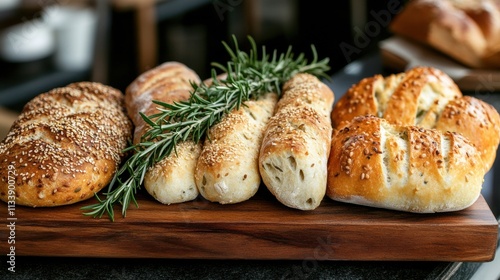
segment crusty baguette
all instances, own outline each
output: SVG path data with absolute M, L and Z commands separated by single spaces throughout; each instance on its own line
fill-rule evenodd
M 66 205 L 78 202 L 92 197 L 110 182 L 123 157 L 122 151 L 131 137 L 132 124 L 126 115 L 123 105 L 123 94 L 116 89 L 96 83 L 82 82 L 55 89 L 37 96 L 27 103 L 5 139 L 0 144 L 0 200 L 11 201 L 15 198 L 15 204 L 37 207 Z
M 259 168 L 264 183 L 272 194 L 283 204 L 289 207 L 304 210 L 313 210 L 319 206 L 325 195 L 327 176 L 327 164 L 332 130 L 329 118 L 330 111 L 333 103 L 334 96 L 331 89 L 314 76 L 307 74 L 298 74 L 284 84 L 282 97 L 278 103 L 275 114 L 269 122 L 266 128 L 259 157 Z
M 148 129 L 147 125 L 139 114 L 141 112 L 148 116 L 158 113 L 158 106 L 151 101 L 155 100 L 170 103 L 186 100 L 190 97 L 190 91 L 192 90 L 191 83 L 199 83 L 200 79 L 196 73 L 184 65 L 177 62 L 166 62 L 158 66 L 143 73 L 138 77 L 127 87 L 126 91 L 125 102 L 127 111 L 135 126 L 134 139 L 134 143 L 138 143 L 143 135 Z
M 461 210 L 473 204 L 479 196 L 485 172 L 482 166 L 482 160 L 471 143 L 464 137 L 456 133 L 425 129 L 414 126 L 398 126 L 390 124 L 383 119 L 372 116 L 357 117 L 348 125 L 337 131 L 333 136 L 328 166 L 328 181 L 327 196 L 334 200 L 369 206 L 420 213 L 444 212 Z
M 361 80 L 358 84 L 352 86 L 348 91 L 335 105 L 331 113 L 332 123 L 334 127 L 339 129 L 355 117 L 369 114 L 381 117 L 394 124 L 405 125 L 414 125 L 429 129 L 435 128 L 443 132 L 450 131 L 457 132 L 468 138 L 471 143 L 476 146 L 483 159 L 486 171 L 490 169 L 496 157 L 496 151 L 500 141 L 500 117 L 495 108 L 481 100 L 467 96 L 463 96 L 452 79 L 440 70 L 429 67 L 415 67 L 405 72 L 385 77 L 378 75 Z
M 277 100 L 277 93 L 268 93 L 256 100 L 247 101 L 238 110 L 234 110 L 222 118 L 222 120 L 209 129 L 202 151 L 197 163 L 195 177 L 198 188 L 202 196 L 209 201 L 225 204 L 233 204 L 248 200 L 257 192 L 261 182 L 258 166 L 258 159 L 259 151 L 262 141 L 263 130 L 273 113 Z
M 434 48 L 471 68 L 499 68 L 500 64 L 494 64 L 486 58 L 500 51 L 500 6 L 496 0 L 443 0 L 439 1 L 429 0 L 413 0 L 408 2 L 402 11 L 396 15 L 390 25 L 390 30 L 395 34 L 409 38 Z
M 159 112 L 158 105 L 151 102 L 155 100 L 170 103 L 189 99 L 192 88 L 191 83 L 199 83 L 200 79 L 197 74 L 183 64 L 176 62 L 166 62 L 140 75 L 127 88 L 125 101 L 128 112 L 135 125 L 134 143 L 138 143 L 149 127 L 138 113 L 141 112 L 148 116 Z M 176 146 L 176 153 L 172 153 L 151 167 L 147 172 L 144 178 L 144 187 L 155 199 L 164 204 L 179 203 L 195 199 L 199 193 L 194 182 L 194 171 L 196 162 L 202 146 L 191 141 L 187 141 Z

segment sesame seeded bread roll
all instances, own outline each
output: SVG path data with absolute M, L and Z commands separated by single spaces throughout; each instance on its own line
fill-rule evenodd
M 332 123 L 335 129 L 340 129 L 357 116 L 372 115 L 384 118 L 391 123 L 401 125 L 413 125 L 429 129 L 437 129 L 443 132 L 450 131 L 459 133 L 466 137 L 476 147 L 484 162 L 486 171 L 490 169 L 496 157 L 496 151 L 500 141 L 500 116 L 494 107 L 478 99 L 468 96 L 463 96 L 456 85 L 450 77 L 440 70 L 429 67 L 416 67 L 405 72 L 385 77 L 378 75 L 361 80 L 358 84 L 352 86 L 348 91 L 335 105 L 331 114 Z
M 327 165 L 332 129 L 329 117 L 334 98 L 334 94 L 331 89 L 314 76 L 307 74 L 298 74 L 284 84 L 282 97 L 278 103 L 275 114 L 269 122 L 266 128 L 259 156 L 259 168 L 264 183 L 272 194 L 283 204 L 289 207 L 304 210 L 313 210 L 319 206 L 325 195 L 327 179 Z
M 154 100 L 171 103 L 190 99 L 191 83 L 199 83 L 200 79 L 196 73 L 181 63 L 175 62 L 166 62 L 140 75 L 127 87 L 125 100 L 128 113 L 135 125 L 134 138 L 134 143 L 139 143 L 144 133 L 148 131 L 149 127 L 141 117 L 139 111 L 149 116 L 160 112 L 157 105 L 152 102 Z M 166 204 L 179 203 L 195 199 L 199 193 L 194 182 L 194 171 L 197 159 L 201 150 L 201 144 L 197 144 L 192 141 L 185 141 L 177 145 L 176 149 L 177 153 L 173 152 L 151 167 L 146 173 L 144 179 L 144 186 L 148 193 L 161 203 Z
M 464 96 L 450 101 L 443 110 L 433 127 L 443 132 L 450 131 L 459 133 L 465 137 L 476 147 L 477 151 L 481 157 L 485 166 L 485 171 L 489 171 L 493 165 L 495 160 L 498 146 L 500 142 L 500 115 L 493 106 L 479 99 L 469 96 Z
M 223 117 L 221 121 L 210 128 L 197 164 L 195 173 L 196 183 L 201 194 L 207 200 L 224 204 L 233 204 L 248 200 L 256 193 L 261 183 L 261 179 L 258 167 L 258 157 L 264 128 L 272 115 L 278 98 L 276 93 L 268 93 L 256 100 L 248 100 L 238 110 L 234 110 Z
M 441 70 L 430 67 L 416 67 L 404 72 L 387 76 L 377 75 L 363 79 L 348 90 L 336 103 L 331 113 L 332 124 L 334 128 L 339 128 L 344 124 L 350 122 L 354 117 L 368 115 L 368 114 L 381 117 L 394 124 L 403 125 L 433 126 L 438 116 L 449 101 L 461 97 L 462 93 L 452 79 Z
M 0 144 L 0 200 L 11 201 L 15 198 L 15 204 L 36 207 L 45 207 L 72 204 L 92 197 L 110 182 L 123 157 L 122 151 L 131 139 L 132 125 L 125 112 L 123 105 L 123 94 L 116 89 L 96 83 L 82 82 L 55 89 L 37 96 L 27 103 L 5 139 Z
M 481 158 L 472 144 L 460 134 L 410 126 L 397 126 L 389 123 L 385 120 L 374 116 L 357 117 L 348 125 L 339 130 L 333 135 L 328 166 L 328 181 L 327 196 L 334 200 L 368 206 L 420 213 L 448 212 L 462 210 L 474 203 L 479 196 L 485 172 Z

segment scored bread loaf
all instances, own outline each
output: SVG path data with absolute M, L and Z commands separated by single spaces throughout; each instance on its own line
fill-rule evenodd
M 332 129 L 329 116 L 334 99 L 334 95 L 330 88 L 314 76 L 307 74 L 297 74 L 284 84 L 282 96 L 277 105 L 275 114 L 268 123 L 265 131 L 259 156 L 259 169 L 264 183 L 271 193 L 283 204 L 289 207 L 304 210 L 312 210 L 318 207 L 325 196 L 327 177 L 327 165 Z
M 365 78 L 350 88 L 336 103 L 331 113 L 332 125 L 336 128 L 341 127 L 343 122 L 349 122 L 355 117 L 369 114 L 384 118 L 390 122 L 402 125 L 415 125 L 431 123 L 435 122 L 437 116 L 449 101 L 462 96 L 461 92 L 458 87 L 448 75 L 436 68 L 419 66 L 408 70 L 404 72 L 387 76 L 377 75 Z
M 438 1 L 430 0 L 410 0 L 402 11 L 395 16 L 389 27 L 393 33 L 419 42 L 434 48 L 456 60 L 472 68 L 498 68 L 500 65 L 497 60 L 492 60 L 488 58 L 500 52 L 500 3 L 496 0 L 442 0 Z
M 123 105 L 123 94 L 118 90 L 98 83 L 80 82 L 46 92 L 35 97 L 25 105 L 19 117 L 14 123 L 7 136 L 0 144 L 0 199 L 4 201 L 14 201 L 18 205 L 37 207 L 57 206 L 75 203 L 92 197 L 110 182 L 123 157 L 122 151 L 131 139 L 132 125 L 125 112 Z
M 445 212 L 461 210 L 473 204 L 479 196 L 484 176 L 483 163 L 474 146 L 465 138 L 457 133 L 426 129 L 414 126 L 398 126 L 389 123 L 385 120 L 374 116 L 361 116 L 356 118 L 333 135 L 328 166 L 328 181 L 327 196 L 334 200 L 356 204 L 419 213 Z
M 142 137 L 150 128 L 140 115 L 139 111 L 148 116 L 159 113 L 158 105 L 152 102 L 154 100 L 171 103 L 189 99 L 192 88 L 191 83 L 200 83 L 200 79 L 196 73 L 181 63 L 175 62 L 166 62 L 156 67 L 143 73 L 138 77 L 127 87 L 125 100 L 128 113 L 135 125 L 134 138 L 134 143 L 139 143 Z M 188 140 L 176 145 L 176 151 L 155 164 L 146 172 L 144 179 L 144 186 L 148 193 L 161 203 L 166 204 L 185 202 L 195 199 L 199 195 L 194 179 L 194 172 L 198 156 L 201 150 L 201 145 Z
M 196 183 L 201 194 L 207 200 L 224 204 L 232 204 L 248 200 L 257 192 L 261 182 L 258 166 L 258 155 L 262 140 L 263 130 L 273 113 L 278 98 L 276 93 L 268 93 L 255 100 L 246 101 L 238 110 L 235 109 L 223 117 L 219 122 L 209 129 L 203 148 L 197 163 L 195 175 Z
M 415 67 L 405 72 L 385 77 L 378 75 L 361 80 L 358 84 L 353 85 L 334 107 L 331 114 L 332 126 L 339 129 L 357 116 L 370 115 L 381 117 L 394 124 L 403 125 L 414 125 L 429 129 L 435 128 L 441 131 L 452 131 L 462 134 L 475 146 L 483 159 L 486 171 L 490 169 L 496 157 L 496 151 L 500 141 L 500 116 L 493 106 L 473 97 L 463 96 L 456 85 L 449 76 L 437 69 L 429 67 Z

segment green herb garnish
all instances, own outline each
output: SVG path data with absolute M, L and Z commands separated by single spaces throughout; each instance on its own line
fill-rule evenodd
M 266 53 L 266 48 L 262 47 L 260 59 L 255 42 L 250 36 L 251 49 L 248 54 L 240 50 L 236 39 L 233 35 L 234 51 L 226 43 L 222 42 L 231 59 L 225 66 L 218 63 L 212 63 L 212 83 L 208 85 L 204 84 L 192 84 L 193 89 L 189 100 L 172 104 L 156 101 L 152 101 L 161 107 L 160 113 L 149 116 L 141 115 L 151 128 L 143 136 L 140 143 L 128 147 L 125 151 L 134 151 L 133 155 L 127 159 L 115 175 L 102 199 L 96 194 L 98 203 L 82 207 L 85 215 L 101 218 L 106 213 L 114 222 L 114 204 L 121 204 L 123 218 L 131 202 L 138 206 L 135 196 L 140 188 L 147 170 L 175 150 L 177 143 L 190 139 L 197 143 L 201 141 L 209 128 L 222 119 L 224 115 L 241 106 L 244 101 L 255 99 L 267 92 L 275 92 L 280 94 L 282 84 L 298 73 L 309 73 L 316 76 L 328 78 L 326 72 L 330 69 L 328 65 L 328 58 L 318 61 L 317 52 L 312 45 L 313 59 L 309 64 L 304 55 L 294 56 L 290 46 L 285 54 L 278 54 L 276 50 L 270 55 Z M 228 74 L 225 80 L 217 80 L 216 69 Z

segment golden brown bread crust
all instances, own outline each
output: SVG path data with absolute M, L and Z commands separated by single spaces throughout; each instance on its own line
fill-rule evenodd
M 128 114 L 135 126 L 134 137 L 134 143 L 139 143 L 142 136 L 149 128 L 138 112 L 141 112 L 148 116 L 159 113 L 158 106 L 151 101 L 155 100 L 170 103 L 181 101 L 189 99 L 192 88 L 191 83 L 199 83 L 200 79 L 196 73 L 181 63 L 175 62 L 166 62 L 142 74 L 138 77 L 127 87 L 126 91 L 125 102 Z
M 131 105 L 135 103 L 131 100 L 136 100 L 140 95 L 144 95 L 148 91 L 154 88 L 166 87 L 170 90 L 181 89 L 191 89 L 190 83 L 199 83 L 200 79 L 196 73 L 181 63 L 171 61 L 173 62 L 166 62 L 152 69 L 143 73 L 132 82 L 126 89 L 126 103 Z
M 481 156 L 485 165 L 485 169 L 489 170 L 492 166 L 495 160 L 497 148 L 500 142 L 500 116 L 494 107 L 481 100 L 467 96 L 453 100 L 448 103 L 434 126 L 437 130 L 446 131 L 458 132 L 467 138 L 474 145 Z
M 324 83 L 320 82 L 318 78 L 310 74 L 300 73 L 295 76 L 284 83 L 282 91 L 287 93 L 282 95 L 275 109 L 275 113 L 289 107 L 313 107 L 319 113 L 324 116 L 330 121 L 329 118 L 334 100 L 334 95 L 329 87 Z
M 498 45 L 500 42 L 500 1 L 496 0 L 450 0 L 454 7 L 465 12 L 468 17 L 469 17 L 477 24 L 486 40 L 489 52 L 499 50 Z
M 334 107 L 331 115 L 333 127 L 338 129 L 347 124 L 355 117 L 369 114 L 384 118 L 391 123 L 401 125 L 414 125 L 429 129 L 437 129 L 443 132 L 450 131 L 460 133 L 469 139 L 481 154 L 486 170 L 490 169 L 496 157 L 496 151 L 500 141 L 500 116 L 494 107 L 478 99 L 468 96 L 464 98 L 458 88 L 451 78 L 439 70 L 428 67 L 417 67 L 404 72 L 384 78 L 380 75 L 364 79 L 357 84 L 352 86 Z
M 364 79 L 352 86 L 342 98 L 335 105 L 331 114 L 333 128 L 340 128 L 344 122 L 350 122 L 354 117 L 369 114 L 384 118 L 393 123 L 405 125 L 416 125 L 435 122 L 435 117 L 449 101 L 462 96 L 462 93 L 450 77 L 440 70 L 430 67 L 415 67 L 405 72 L 385 77 L 378 75 Z
M 333 137 L 328 166 L 328 181 L 327 196 L 335 200 L 370 206 L 413 212 L 424 213 L 455 211 L 463 209 L 471 205 L 479 196 L 484 175 L 482 159 L 467 139 L 456 133 L 425 129 L 413 126 L 398 126 L 390 124 L 383 119 L 373 116 L 357 117 L 348 125 L 337 131 Z
M 472 0 L 468 1 L 454 0 L 433 1 L 429 0 L 411 0 L 405 7 L 402 12 L 396 15 L 390 26 L 390 30 L 394 33 L 433 47 L 467 66 L 475 68 L 499 68 L 500 64 L 494 64 L 486 58 L 500 51 L 500 8 L 497 0 Z
M 88 199 L 109 183 L 123 156 L 121 152 L 126 146 L 131 137 L 132 124 L 124 112 L 123 97 L 120 91 L 97 83 L 82 82 L 55 89 L 39 95 L 26 104 L 18 119 L 13 125 L 7 137 L 0 145 L 0 199 L 5 201 L 10 200 L 8 196 L 8 178 L 15 178 L 15 188 L 16 204 L 36 207 L 65 205 Z M 9 165 L 15 173 L 9 173 Z

